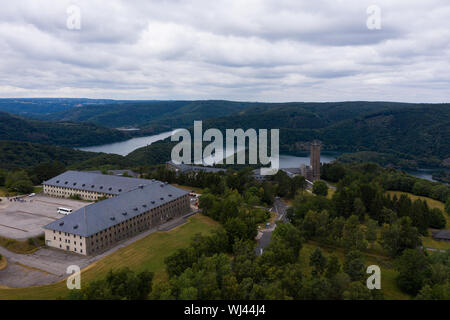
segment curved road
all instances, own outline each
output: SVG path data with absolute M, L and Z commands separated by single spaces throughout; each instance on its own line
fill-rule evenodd
M 274 200 L 274 205 L 272 209 L 277 213 L 274 223 L 272 223 L 265 229 L 259 231 L 258 237 L 258 241 L 257 245 L 255 249 L 257 255 L 261 255 L 263 252 L 265 247 L 269 245 L 272 233 L 275 230 L 277 221 L 288 222 L 287 215 L 287 210 L 288 206 L 278 197 Z

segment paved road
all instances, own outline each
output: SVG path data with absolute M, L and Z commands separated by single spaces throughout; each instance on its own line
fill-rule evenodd
M 276 212 L 276 218 L 274 219 L 274 223 L 272 223 L 265 229 L 259 231 L 257 238 L 258 243 L 255 249 L 257 255 L 261 255 L 263 252 L 265 247 L 269 245 L 272 233 L 275 230 L 277 221 L 288 222 L 287 215 L 287 210 L 288 206 L 279 198 L 276 198 L 274 202 L 274 207 L 271 209 Z

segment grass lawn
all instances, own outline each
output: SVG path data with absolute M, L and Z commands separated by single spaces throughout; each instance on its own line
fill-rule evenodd
M 393 269 L 392 260 L 387 257 L 363 253 L 366 266 L 373 265 L 378 265 L 381 270 L 381 289 L 386 300 L 407 300 L 411 298 L 410 296 L 400 291 L 396 284 L 397 271 Z M 309 257 L 318 245 L 312 241 L 303 245 L 300 254 L 300 263 L 304 269 L 304 274 L 311 274 L 312 269 L 309 265 Z M 345 256 L 344 252 L 340 249 L 321 247 L 323 253 L 326 257 L 333 253 L 336 254 L 342 267 L 344 262 Z
M 450 242 L 446 241 L 437 241 L 432 238 L 432 236 L 428 236 L 426 237 L 421 237 L 422 242 L 424 247 L 428 248 L 441 249 L 445 250 L 450 249 Z
M 387 192 L 392 198 L 394 194 L 398 196 L 399 198 L 401 194 L 405 194 L 409 196 L 413 201 L 418 199 L 425 200 L 430 208 L 437 208 L 443 211 L 444 215 L 446 219 L 446 228 L 450 228 L 450 215 L 446 213 L 445 208 L 445 204 L 441 202 L 427 197 L 414 195 L 410 193 L 403 192 L 397 191 L 387 191 Z
M 155 277 L 154 281 L 159 281 L 168 277 L 165 271 L 164 259 L 175 251 L 180 248 L 186 247 L 194 234 L 199 233 L 207 234 L 212 230 L 219 227 L 219 224 L 211 219 L 200 214 L 191 217 L 187 223 L 167 232 L 160 232 L 154 233 L 129 245 L 96 262 L 92 265 L 82 270 L 81 281 L 82 286 L 86 282 L 103 278 L 110 269 L 115 269 L 126 266 L 133 270 L 138 271 L 148 270 L 155 273 Z M 0 288 L 0 299 L 55 299 L 66 296 L 68 292 L 65 281 L 62 281 L 54 284 L 42 286 L 16 289 Z
M 328 191 L 327 197 L 328 199 L 332 199 L 333 196 L 336 191 L 335 189 L 329 188 Z
M 31 253 L 37 249 L 37 248 L 34 244 L 30 244 L 27 240 L 23 241 L 13 239 L 5 238 L 0 236 L 0 246 L 1 246 L 11 251 L 16 253 L 23 254 Z
M 175 184 L 171 184 L 174 186 L 185 190 L 191 192 L 193 189 L 195 193 L 202 194 L 203 192 L 201 188 L 194 187 L 182 185 Z
M 32 188 L 34 188 L 33 192 L 37 194 L 42 192 L 43 190 L 43 186 L 35 186 Z
M 5 197 L 7 193 L 7 191 L 5 187 L 0 187 L 0 197 Z

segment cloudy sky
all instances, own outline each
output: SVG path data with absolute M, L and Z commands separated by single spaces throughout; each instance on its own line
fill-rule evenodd
M 446 0 L 243 0 L 136 0 L 130 1 L 104 0 L 15 0 L 2 3 L 0 14 L 0 97 L 75 97 L 129 99 L 220 99 L 254 101 L 321 101 L 372 100 L 422 102 L 450 102 L 450 1 Z

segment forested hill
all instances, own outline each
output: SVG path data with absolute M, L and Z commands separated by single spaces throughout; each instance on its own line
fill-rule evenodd
M 47 116 L 47 120 L 89 122 L 115 128 L 127 126 L 138 126 L 148 130 L 159 131 L 165 130 L 169 128 L 174 128 L 190 126 L 194 120 L 204 120 L 229 115 L 255 105 L 251 103 L 224 101 L 129 101 L 109 104 L 94 104 L 68 110 Z
M 353 102 L 351 103 L 302 104 L 288 104 L 279 106 L 267 105 L 247 109 L 239 114 L 209 120 L 204 123 L 204 128 L 276 128 L 280 128 L 280 152 L 294 152 L 307 148 L 307 142 L 317 138 L 323 141 L 325 149 L 354 152 L 359 151 L 373 151 L 392 154 L 397 157 L 416 160 L 423 164 L 438 165 L 444 160 L 450 157 L 450 104 L 410 104 Z
M 116 100 L 97 99 L 75 98 L 0 98 L 0 111 L 11 113 L 37 119 L 45 117 L 50 114 L 64 111 L 75 107 L 79 107 L 95 103 L 97 104 L 114 102 Z
M 31 142 L 51 145 L 77 147 L 95 145 L 125 140 L 129 138 L 129 133 L 124 132 L 88 123 L 58 122 L 53 122 L 23 119 L 23 118 L 5 113 L 0 111 L 0 140 L 10 140 Z
M 0 169 L 5 169 L 9 170 L 13 169 L 33 167 L 46 162 L 58 161 L 62 163 L 66 166 L 85 161 L 100 155 L 99 153 L 86 152 L 70 148 L 26 142 L 18 141 L 0 141 Z

